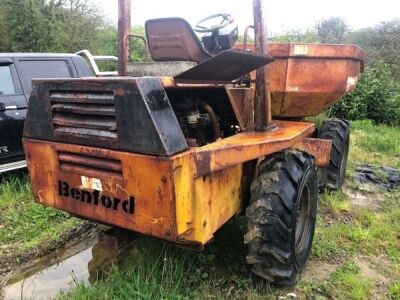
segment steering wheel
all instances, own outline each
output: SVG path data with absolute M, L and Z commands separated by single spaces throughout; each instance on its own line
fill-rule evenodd
M 220 13 L 219 14 L 215 14 L 207 17 L 203 19 L 197 23 L 194 29 L 197 32 L 201 33 L 214 32 L 226 27 L 230 24 L 234 22 L 234 21 L 230 14 Z M 207 25 L 203 24 L 210 20 L 214 19 L 218 19 L 220 18 L 222 19 L 218 24 L 206 26 Z

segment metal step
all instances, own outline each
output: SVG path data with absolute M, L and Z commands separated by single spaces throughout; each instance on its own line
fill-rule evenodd
M 6 172 L 23 168 L 27 167 L 27 163 L 26 160 L 23 160 L 19 161 L 8 163 L 1 165 L 0 166 L 0 173 L 2 173 Z

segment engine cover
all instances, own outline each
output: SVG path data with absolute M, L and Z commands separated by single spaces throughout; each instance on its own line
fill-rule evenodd
M 34 80 L 34 88 L 30 99 L 24 131 L 24 137 L 41 140 L 56 141 L 73 144 L 99 147 L 123 151 L 164 156 L 169 156 L 185 150 L 188 146 L 165 91 L 159 78 L 146 77 L 142 78 L 131 78 L 97 78 L 53 80 Z

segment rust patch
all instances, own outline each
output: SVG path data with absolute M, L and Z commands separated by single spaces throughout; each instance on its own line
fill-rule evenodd
M 195 173 L 204 175 L 206 174 L 209 174 L 211 171 L 211 153 L 209 152 L 203 152 L 201 153 L 196 153 L 195 158 L 195 164 L 197 172 Z
M 238 164 L 256 159 L 260 157 L 264 156 L 290 148 L 315 131 L 314 124 L 303 122 L 295 122 L 281 121 L 273 120 L 277 126 L 275 129 L 267 132 L 243 132 L 208 145 L 195 149 L 195 160 L 196 168 L 195 177 L 199 177 L 216 171 L 225 169 Z
M 330 157 L 332 145 L 332 141 L 328 140 L 311 138 L 305 138 L 293 146 L 293 148 L 306 152 L 315 157 L 315 162 L 317 166 L 322 167 L 327 167 L 329 164 Z
M 124 97 L 126 94 L 126 90 L 122 88 L 118 88 L 119 89 L 115 89 L 114 93 L 116 97 L 117 96 Z
M 243 131 L 254 130 L 254 88 L 226 88 L 226 91 L 235 114 L 240 126 Z

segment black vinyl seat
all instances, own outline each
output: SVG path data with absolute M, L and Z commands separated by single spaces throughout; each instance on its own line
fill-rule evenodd
M 198 63 L 200 63 L 212 57 L 203 47 L 197 36 L 188 22 L 181 18 L 162 18 L 145 21 L 145 27 L 148 43 L 149 51 L 153 60 L 156 61 L 192 61 Z
M 252 71 L 273 61 L 272 56 L 256 53 L 243 52 L 233 49 L 223 51 L 214 56 L 207 52 L 203 47 L 195 32 L 187 21 L 181 18 L 162 18 L 149 20 L 145 23 L 145 27 L 147 38 L 149 51 L 154 62 L 146 63 L 130 64 L 128 67 L 128 73 L 134 76 L 164 76 L 173 77 L 176 82 L 197 83 L 231 83 L 242 76 L 247 74 Z

